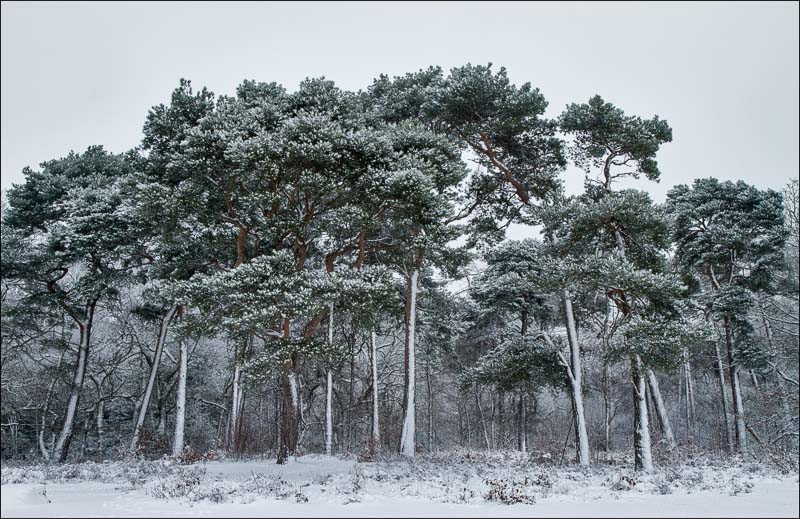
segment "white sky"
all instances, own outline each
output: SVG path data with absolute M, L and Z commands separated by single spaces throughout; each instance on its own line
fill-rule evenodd
M 583 102 L 596 93 L 633 115 L 665 117 L 673 128 L 673 142 L 664 146 L 658 157 L 662 172 L 662 183 L 638 182 L 660 202 L 670 186 L 704 176 L 743 180 L 761 187 L 780 188 L 798 173 L 798 41 L 800 10 L 796 2 L 641 3 L 519 2 L 275 3 L 259 2 L 59 3 L 2 1 L 2 189 L 22 181 L 21 169 L 98 143 L 117 153 L 138 145 L 147 109 L 168 100 L 180 77 L 191 79 L 195 87 L 206 86 L 216 93 L 231 94 L 243 79 L 280 82 L 292 91 L 304 77 L 324 76 L 346 89 L 364 89 L 379 73 L 398 75 L 436 64 L 448 69 L 468 62 L 506 66 L 514 83 L 532 82 L 550 102 L 548 115 L 557 116 L 569 102 Z M 583 173 L 571 168 L 564 177 L 570 192 L 582 189 Z

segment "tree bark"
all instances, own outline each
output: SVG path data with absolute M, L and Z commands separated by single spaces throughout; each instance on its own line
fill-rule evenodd
M 640 356 L 634 353 L 631 358 L 631 369 L 635 410 L 634 458 L 634 462 L 635 470 L 639 470 L 647 472 L 652 471 L 653 467 L 646 395 L 646 381 Z
M 296 353 L 292 353 L 291 359 L 283 364 L 281 375 L 282 395 L 283 399 L 282 404 L 282 415 L 281 442 L 277 462 L 279 464 L 284 464 L 288 459 L 288 457 L 296 454 L 298 435 L 299 414 L 300 406 L 299 398 L 300 398 L 296 375 L 298 358 Z
M 333 384 L 331 368 L 329 367 L 326 374 L 326 423 L 325 446 L 326 455 L 330 456 L 332 452 L 333 420 L 332 413 L 332 388 Z M 328 338 L 328 346 L 332 352 L 333 342 L 333 336 L 334 330 L 333 326 L 334 320 L 333 312 L 334 306 L 332 302 L 329 307 Z
M 186 388 L 188 372 L 188 347 L 185 340 L 179 341 L 179 369 L 176 402 L 175 430 L 173 446 L 173 456 L 177 457 L 182 455 L 184 447 L 185 417 L 186 405 Z
M 658 381 L 655 374 L 652 369 L 647 368 L 646 372 L 650 390 L 657 414 L 662 437 L 670 451 L 675 448 L 676 443 L 668 414 L 659 388 Z
M 734 423 L 735 433 L 735 447 L 740 453 L 745 453 L 747 449 L 746 442 L 746 433 L 744 409 L 739 376 L 739 368 L 735 358 L 734 351 L 733 342 L 730 329 L 730 321 L 727 315 L 724 319 L 725 337 L 733 402 Z
M 162 319 L 152 364 L 150 374 L 138 415 L 129 449 L 134 454 L 138 447 L 139 437 L 147 412 L 163 351 L 169 323 L 177 310 L 177 304 L 171 305 Z
M 415 268 L 407 279 L 405 321 L 406 319 L 405 348 L 405 364 L 404 417 L 402 432 L 401 436 L 400 453 L 407 457 L 414 457 L 415 453 L 415 346 L 416 310 L 419 270 Z
M 54 449 L 54 457 L 57 462 L 62 463 L 66 460 L 73 435 L 74 423 L 78 408 L 81 393 L 88 365 L 88 358 L 94 314 L 97 301 L 95 300 L 87 304 L 85 320 L 78 322 L 80 338 L 78 357 L 62 428 Z
M 580 350 L 577 333 L 577 327 L 575 322 L 570 292 L 565 290 L 564 295 L 565 315 L 567 323 L 567 333 L 570 352 L 570 363 L 566 367 L 570 383 L 572 398 L 575 408 L 575 420 L 578 463 L 582 466 L 588 466 L 590 462 L 590 453 L 586 426 L 584 405 L 582 395 L 582 372 Z
M 55 385 L 58 379 L 57 375 L 55 375 L 48 386 L 48 388 L 45 396 L 44 407 L 42 413 L 42 421 L 38 436 L 38 442 L 41 454 L 45 460 L 49 461 L 51 454 L 46 445 L 45 446 L 44 436 L 49 408 L 51 399 Z M 56 373 L 59 373 L 65 353 L 62 350 L 56 368 Z
M 376 332 L 372 330 L 370 336 L 370 352 L 372 387 L 372 426 L 370 447 L 373 454 L 377 453 L 380 448 L 379 414 L 378 399 L 377 353 L 376 346 Z

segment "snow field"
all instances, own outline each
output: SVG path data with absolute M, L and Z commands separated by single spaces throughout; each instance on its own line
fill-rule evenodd
M 281 467 L 269 459 L 261 461 L 219 461 L 183 466 L 167 460 L 93 463 L 79 465 L 2 467 L 2 517 L 141 516 L 198 517 L 235 516 L 333 516 L 414 516 L 515 517 L 528 516 L 654 517 L 663 516 L 798 516 L 798 474 L 784 473 L 753 462 L 725 463 L 701 459 L 648 474 L 636 474 L 627 466 L 593 466 L 587 469 L 534 462 L 520 453 L 480 453 L 460 451 L 421 456 L 412 462 L 396 457 L 365 463 L 341 457 L 310 455 L 294 458 Z

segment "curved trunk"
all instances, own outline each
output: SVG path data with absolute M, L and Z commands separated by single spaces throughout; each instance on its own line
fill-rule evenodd
M 82 388 L 84 382 L 88 364 L 88 358 L 93 320 L 96 302 L 91 302 L 87 307 L 86 317 L 85 321 L 79 323 L 80 339 L 78 357 L 64 419 L 61 431 L 54 447 L 53 457 L 61 464 L 66 460 L 73 434 L 74 423 Z

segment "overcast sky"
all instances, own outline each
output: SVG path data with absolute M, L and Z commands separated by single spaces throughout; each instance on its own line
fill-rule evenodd
M 596 93 L 633 115 L 664 117 L 673 128 L 674 142 L 664 145 L 658 156 L 662 172 L 662 183 L 638 182 L 660 202 L 670 186 L 704 176 L 743 180 L 761 187 L 780 188 L 798 173 L 798 16 L 798 2 L 710 3 L 526 3 L 520 2 L 374 3 L 168 2 L 148 3 L 59 3 L 2 1 L 2 189 L 22 181 L 21 169 L 98 143 L 117 153 L 139 144 L 143 121 L 150 106 L 166 101 L 182 76 L 217 93 L 231 94 L 243 79 L 280 82 L 292 91 L 304 77 L 325 76 L 345 89 L 364 89 L 379 73 L 398 75 L 436 64 L 446 69 L 467 63 L 503 65 L 514 83 L 532 82 L 549 101 L 548 115 L 557 116 L 569 102 L 584 102 Z M 570 192 L 581 189 L 584 174 L 571 168 L 564 176 Z

